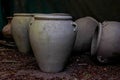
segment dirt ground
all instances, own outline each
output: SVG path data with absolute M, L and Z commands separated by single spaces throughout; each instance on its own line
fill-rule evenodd
M 91 60 L 87 55 L 82 55 L 78 56 L 78 55 L 71 56 L 67 65 L 64 70 L 58 73 L 46 73 L 41 71 L 38 66 L 34 56 L 30 54 L 31 55 L 25 55 L 19 52 L 15 47 L 15 45 L 13 48 L 13 45 L 6 43 L 8 42 L 2 42 L 5 44 L 0 45 L 0 80 L 120 80 L 120 63 L 112 65 L 108 65 L 100 66 L 94 63 Z M 71 53 L 74 54 L 76 53 Z

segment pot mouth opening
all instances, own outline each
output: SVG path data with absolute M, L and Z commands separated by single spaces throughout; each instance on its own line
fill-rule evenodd
M 92 56 L 96 54 L 99 47 L 100 42 L 102 33 L 102 26 L 100 22 L 99 25 L 100 26 L 97 26 L 92 39 L 91 48 L 91 54 Z
M 61 14 L 57 13 L 59 14 L 56 13 L 54 14 L 38 14 L 34 15 L 34 18 L 37 19 L 41 20 L 41 19 L 54 20 L 71 20 L 72 18 L 72 17 L 66 14 L 67 15 L 63 14 Z
M 33 14 L 31 13 L 14 13 L 14 16 L 33 16 Z

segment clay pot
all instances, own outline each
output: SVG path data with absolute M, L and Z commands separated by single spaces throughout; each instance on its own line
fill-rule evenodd
M 119 35 L 120 29 L 120 22 L 110 21 L 104 21 L 102 25 L 100 24 L 99 28 L 96 29 L 94 36 L 92 40 L 91 49 L 91 55 L 97 58 L 95 59 L 102 63 L 106 63 L 110 62 L 116 58 L 120 56 L 120 45 L 119 47 L 120 41 L 120 33 Z
M 39 66 L 40 67 L 42 71 L 47 72 L 57 72 L 61 71 L 64 67 L 67 60 L 71 52 L 75 38 L 76 32 L 76 27 L 74 26 L 73 25 L 72 17 L 70 16 L 62 16 L 54 15 L 41 14 L 37 15 L 34 15 L 35 19 L 31 25 L 29 29 L 29 35 L 32 48 L 37 61 Z
M 77 36 L 76 39 L 74 47 L 74 50 L 80 52 L 86 52 L 90 51 L 91 47 L 91 44 L 92 38 L 94 34 L 96 27 L 98 26 L 98 22 L 94 19 L 91 17 L 83 17 L 85 18 L 81 18 L 75 21 L 78 26 Z
M 8 21 L 8 24 L 4 26 L 2 30 L 2 34 L 3 34 L 5 38 L 12 38 L 11 27 L 11 23 L 12 17 L 7 17 Z
M 22 13 L 15 13 L 12 21 L 12 34 L 17 46 L 19 51 L 26 54 L 30 52 L 31 48 L 30 50 L 30 45 L 28 33 L 28 28 L 31 20 L 33 16 L 32 14 Z

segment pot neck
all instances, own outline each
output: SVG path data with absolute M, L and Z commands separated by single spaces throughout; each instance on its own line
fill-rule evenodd
M 31 17 L 33 16 L 33 14 L 25 13 L 15 13 L 14 16 L 20 16 Z
M 34 18 L 38 20 L 71 20 L 73 18 L 71 16 L 65 15 L 60 15 L 48 14 L 41 14 L 37 15 L 34 15 Z
M 13 17 L 7 17 L 8 21 L 8 23 L 11 23 Z

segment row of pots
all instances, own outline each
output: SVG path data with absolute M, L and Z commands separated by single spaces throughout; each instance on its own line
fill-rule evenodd
M 101 25 L 101 22 L 97 28 L 96 27 L 95 33 L 92 40 L 91 49 L 91 55 L 96 58 L 99 62 L 103 63 L 107 63 L 112 61 L 117 60 L 120 58 L 120 45 L 119 47 L 120 41 L 120 33 L 119 35 L 120 29 L 120 22 L 112 21 L 104 21 Z
M 110 59 L 114 57 L 119 56 L 119 46 L 118 44 L 120 43 L 119 27 L 120 23 L 118 22 L 111 21 L 107 22 L 103 22 L 102 24 L 98 22 L 93 18 L 91 17 L 87 17 L 81 18 L 75 21 L 75 24 L 72 20 L 72 17 L 67 14 L 62 13 L 44 14 L 33 14 L 15 13 L 12 22 L 12 34 L 18 48 L 20 52 L 24 53 L 28 53 L 31 52 L 31 46 L 39 66 L 41 69 L 42 70 L 46 72 L 57 72 L 61 71 L 64 67 L 71 52 L 72 48 L 73 47 L 74 47 L 73 50 L 78 51 L 80 54 L 88 51 L 92 53 L 90 55 L 95 57 L 99 62 L 104 63 L 109 62 Z M 76 35 L 77 32 L 77 37 Z M 75 45 L 74 43 L 75 40 Z
M 91 53 L 90 54 L 94 61 L 95 60 L 96 60 L 101 63 L 107 63 L 115 60 L 120 58 L 120 45 L 119 47 L 120 39 L 120 33 L 119 35 L 120 29 L 120 22 L 114 21 L 105 21 L 102 23 L 97 22 L 96 20 L 90 17 L 83 17 L 85 18 L 81 18 L 75 21 L 78 26 L 78 30 L 75 44 L 74 49 L 75 50 L 79 52 L 79 53 L 83 53 L 87 51 Z
M 13 18 L 12 23 L 12 34 L 18 48 L 20 52 L 25 53 L 29 53 L 31 49 L 30 46 L 31 44 L 32 49 L 38 63 L 38 64 L 42 71 L 49 72 L 57 72 L 61 71 L 64 67 L 71 52 L 73 46 L 74 40 L 75 42 L 76 30 L 76 24 L 72 21 L 72 17 L 67 14 L 61 14 L 57 13 L 51 14 L 26 14 L 20 13 L 22 14 L 16 13 Z

